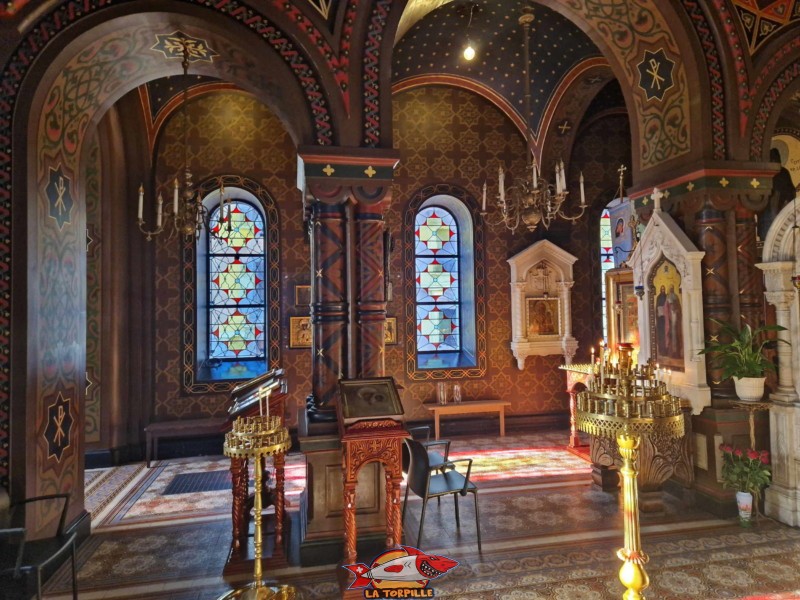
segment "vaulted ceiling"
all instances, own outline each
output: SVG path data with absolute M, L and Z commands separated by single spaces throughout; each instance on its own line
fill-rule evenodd
M 534 132 L 538 131 L 544 113 L 558 86 L 578 64 L 590 58 L 598 58 L 602 55 L 591 40 L 576 26 L 563 16 L 543 6 L 533 5 L 526 0 L 510 0 L 502 2 L 487 0 L 444 2 L 437 0 L 413 2 L 404 14 L 394 51 L 393 80 L 396 85 L 415 78 L 433 83 L 460 80 L 468 87 L 489 90 L 497 94 L 522 116 L 524 101 L 523 78 L 523 32 L 518 20 L 524 6 L 533 6 L 535 19 L 532 28 L 530 48 L 532 94 L 530 123 Z M 476 49 L 476 57 L 469 62 L 461 55 L 468 38 Z

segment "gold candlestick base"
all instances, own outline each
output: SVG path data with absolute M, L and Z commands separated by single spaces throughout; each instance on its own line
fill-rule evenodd
M 295 600 L 297 591 L 291 586 L 272 587 L 264 584 L 262 577 L 262 557 L 263 543 L 262 520 L 262 492 L 263 460 L 268 456 L 286 453 L 292 444 L 288 430 L 282 425 L 279 417 L 260 415 L 246 418 L 239 417 L 234 423 L 231 432 L 227 433 L 223 449 L 225 455 L 234 458 L 254 458 L 255 485 L 253 510 L 254 516 L 254 573 L 253 582 L 243 587 L 232 590 L 220 596 L 218 600 L 238 599 L 245 600 Z
M 641 545 L 638 502 L 637 463 L 642 434 L 679 438 L 684 436 L 684 420 L 680 400 L 669 393 L 664 383 L 658 379 L 652 361 L 646 365 L 633 365 L 631 361 L 632 348 L 628 345 L 619 344 L 619 365 L 607 362 L 605 353 L 601 356 L 597 371 L 600 377 L 590 381 L 588 389 L 577 395 L 576 427 L 592 435 L 616 440 L 622 463 L 620 470 L 623 487 L 623 508 L 624 546 L 616 554 L 623 564 L 619 572 L 619 580 L 626 588 L 622 600 L 644 600 L 643 590 L 651 584 L 644 566 L 649 560 Z M 572 366 L 568 365 L 561 368 L 572 370 Z
M 276 587 L 269 586 L 253 582 L 244 587 L 235 589 L 220 596 L 218 600 L 294 600 L 296 597 L 296 590 L 291 586 L 287 586 L 283 585 Z

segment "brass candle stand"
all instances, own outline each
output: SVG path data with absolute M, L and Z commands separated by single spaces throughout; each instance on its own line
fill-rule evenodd
M 224 454 L 229 458 L 253 459 L 255 476 L 254 513 L 254 581 L 246 586 L 232 590 L 221 596 L 218 600 L 239 599 L 248 600 L 293 599 L 297 596 L 295 589 L 290 586 L 273 587 L 265 584 L 263 580 L 262 563 L 263 544 L 262 523 L 262 484 L 263 460 L 268 456 L 285 454 L 292 444 L 288 430 L 281 423 L 280 416 L 260 415 L 235 419 L 231 431 L 225 435 Z
M 642 434 L 679 438 L 684 435 L 684 419 L 679 398 L 670 395 L 651 363 L 646 365 L 631 365 L 631 345 L 620 343 L 618 364 L 611 363 L 604 354 L 593 367 L 593 376 L 588 383 L 588 390 L 578 393 L 576 419 L 578 429 L 591 435 L 616 440 L 623 463 L 620 472 L 622 476 L 624 509 L 624 546 L 616 553 L 623 562 L 618 578 L 627 589 L 622 600 L 643 600 L 642 591 L 650 584 L 644 565 L 650 560 L 641 547 L 638 504 L 637 469 L 636 463 Z

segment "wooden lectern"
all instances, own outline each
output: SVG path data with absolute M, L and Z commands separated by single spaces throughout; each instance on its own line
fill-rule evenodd
M 384 466 L 386 489 L 386 547 L 391 548 L 400 545 L 402 536 L 402 528 L 400 504 L 400 487 L 402 479 L 402 452 L 403 440 L 409 435 L 402 422 L 403 409 L 393 379 L 388 377 L 354 380 L 343 380 L 339 382 L 340 398 L 337 406 L 339 429 L 342 443 L 343 459 L 343 485 L 344 555 L 343 564 L 352 564 L 357 560 L 356 543 L 357 539 L 356 520 L 356 487 L 359 470 L 365 465 L 376 460 Z M 345 588 L 350 582 L 344 582 Z

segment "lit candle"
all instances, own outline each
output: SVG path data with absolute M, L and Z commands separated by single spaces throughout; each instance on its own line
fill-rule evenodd
M 161 194 L 159 194 L 157 201 L 157 215 L 156 224 L 157 228 L 160 228 L 162 224 L 163 201 Z
M 590 350 L 591 352 L 591 363 L 594 364 L 595 360 L 595 350 L 593 346 L 592 346 Z
M 219 190 L 221 210 L 220 208 L 219 224 L 220 226 L 227 221 L 225 219 L 229 216 L 230 208 L 228 205 L 227 210 L 228 215 L 226 216 L 226 203 L 224 185 L 221 181 Z
M 584 188 L 584 177 L 581 170 L 580 177 L 580 194 L 581 206 L 585 206 L 586 204 Z
M 561 180 L 559 170 L 559 163 L 557 162 L 555 166 L 555 178 L 556 192 L 557 194 L 561 192 Z
M 566 185 L 565 170 L 563 160 L 561 160 L 560 163 L 561 185 L 562 191 L 566 190 Z
M 138 207 L 138 220 L 141 221 L 143 220 L 143 209 L 144 193 L 143 184 L 140 184 L 139 190 Z
M 482 212 L 486 212 L 487 195 L 487 184 L 485 180 L 483 185 L 482 192 L 482 201 L 481 210 Z
M 499 167 L 498 181 L 500 201 L 501 203 L 505 203 L 504 180 L 504 172 L 502 166 Z
M 173 200 L 173 214 L 177 216 L 178 212 L 179 194 L 179 186 L 177 178 L 174 179 Z

